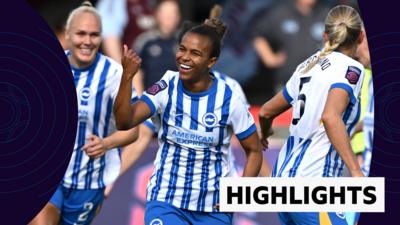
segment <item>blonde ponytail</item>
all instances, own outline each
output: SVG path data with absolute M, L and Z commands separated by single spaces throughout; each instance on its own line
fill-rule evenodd
M 339 5 L 331 9 L 326 18 L 325 23 L 325 32 L 328 38 L 327 42 L 325 42 L 324 47 L 320 53 L 302 70 L 302 73 L 306 73 L 311 69 L 324 58 L 332 52 L 337 49 L 341 47 L 350 47 L 357 43 L 357 41 L 363 26 L 362 21 L 359 15 L 356 10 L 349 6 L 343 5 Z

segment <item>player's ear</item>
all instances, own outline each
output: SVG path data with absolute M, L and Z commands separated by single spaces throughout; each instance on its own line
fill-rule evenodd
M 207 65 L 208 69 L 211 69 L 213 65 L 214 66 L 215 65 L 218 59 L 217 57 L 213 57 L 209 60 L 208 67 Z
M 65 40 L 69 40 L 70 38 L 69 32 L 66 30 L 64 30 L 64 36 Z
M 365 31 L 361 31 L 359 35 L 357 44 L 361 44 L 363 41 L 365 37 L 366 39 L 365 35 Z
M 324 43 L 329 41 L 328 34 L 325 32 L 323 32 L 323 39 Z

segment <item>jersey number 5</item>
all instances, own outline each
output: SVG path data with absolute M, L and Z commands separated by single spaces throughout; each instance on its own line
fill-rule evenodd
M 298 108 L 300 112 L 293 116 L 292 124 L 296 126 L 304 113 L 305 106 L 306 102 L 306 96 L 303 92 L 302 94 L 301 91 L 303 87 L 303 85 L 309 82 L 311 78 L 312 77 L 302 77 L 301 79 L 300 77 L 299 94 L 301 95 L 299 95 L 297 100 L 300 105 L 300 107 Z

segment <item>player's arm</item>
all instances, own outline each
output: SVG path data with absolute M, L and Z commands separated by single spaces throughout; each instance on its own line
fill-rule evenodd
M 256 51 L 264 65 L 270 68 L 277 68 L 283 65 L 286 61 L 286 55 L 284 52 L 280 52 L 276 53 L 272 50 L 271 46 L 267 40 L 265 38 L 261 37 L 256 37 L 253 42 L 253 45 Z
M 129 168 L 133 166 L 147 148 L 153 136 L 153 131 L 148 127 L 146 125 L 142 123 L 139 127 L 138 125 L 139 131 L 139 135 L 138 139 L 134 142 L 126 146 L 122 152 L 121 159 L 122 163 L 121 166 L 120 175 L 124 174 Z
M 242 140 L 240 140 L 241 145 L 246 153 L 247 161 L 246 161 L 242 177 L 257 177 L 260 171 L 263 160 L 262 150 L 257 133 L 258 132 L 253 132 L 251 135 L 246 138 Z M 268 163 L 267 166 L 269 168 Z
M 151 128 L 147 127 L 146 125 L 142 123 L 142 124 L 138 126 L 139 131 L 139 135 L 138 139 L 134 142 L 124 147 L 121 156 L 121 165 L 120 172 L 118 177 L 122 176 L 125 172 L 129 170 L 136 162 L 147 148 L 153 136 L 153 132 Z M 106 188 L 104 192 L 104 196 L 107 197 L 109 196 L 113 188 L 113 184 L 109 184 Z
M 103 139 L 97 136 L 92 134 L 87 137 L 87 143 L 83 146 L 82 150 L 84 150 L 89 157 L 93 158 L 97 158 L 103 156 L 107 150 L 113 149 L 119 147 L 125 146 L 135 141 L 138 137 L 138 128 L 131 128 L 130 130 L 124 131 L 117 131 Z
M 272 123 L 275 117 L 276 117 L 291 107 L 291 106 L 284 96 L 282 91 L 281 91 L 277 94 L 271 99 L 264 104 L 262 106 L 258 114 L 261 132 L 261 142 L 263 146 L 263 147 L 268 148 L 268 142 L 267 138 L 273 134 L 272 127 Z
M 347 91 L 343 89 L 339 88 L 334 88 L 329 91 L 327 101 L 325 105 L 321 120 L 324 126 L 329 139 L 332 144 L 342 159 L 349 170 L 352 177 L 363 176 L 363 174 L 351 147 L 350 140 L 349 136 L 347 132 L 346 127 L 342 119 L 342 116 L 349 102 L 349 95 Z
M 137 125 L 142 122 L 146 119 L 151 116 L 151 110 L 149 106 L 144 102 L 140 100 L 131 105 L 132 79 L 139 69 L 141 60 L 132 50 L 128 50 L 127 46 L 124 44 L 124 52 L 122 60 L 123 72 L 120 85 L 114 106 L 114 114 L 115 116 L 117 129 L 122 130 L 126 130 L 131 128 Z
M 263 158 L 263 160 L 259 175 L 263 177 L 270 177 L 272 173 L 271 169 L 267 160 L 268 159 Z

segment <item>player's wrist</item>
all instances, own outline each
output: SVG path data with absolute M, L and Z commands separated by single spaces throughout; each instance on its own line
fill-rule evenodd
M 362 169 L 353 169 L 348 171 L 350 172 L 350 173 L 352 177 L 364 177 L 364 175 L 362 171 L 360 170 Z
M 112 144 L 110 140 L 107 138 L 103 139 L 102 138 L 103 146 L 105 150 L 106 151 L 112 148 Z
M 121 85 L 122 84 L 127 84 L 131 85 L 131 83 L 135 74 L 131 74 L 131 72 L 125 71 L 124 71 L 122 75 Z

